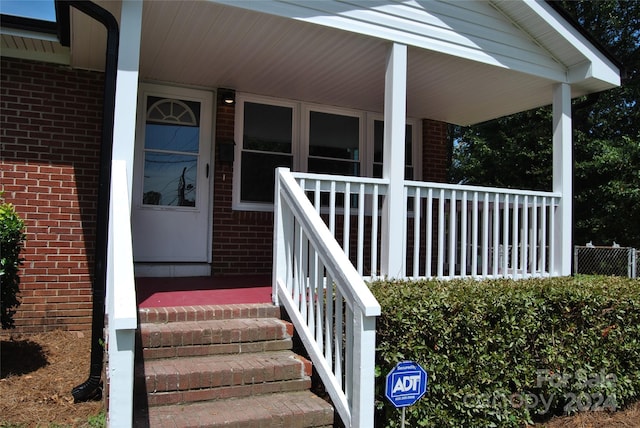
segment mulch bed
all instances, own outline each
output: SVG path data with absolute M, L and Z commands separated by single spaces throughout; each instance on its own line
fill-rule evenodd
M 24 336 L 2 332 L 0 338 L 0 426 L 39 427 L 59 426 L 72 427 L 86 427 L 91 416 L 98 415 L 104 407 L 103 401 L 74 404 L 71 389 L 85 381 L 89 375 L 90 333 L 57 331 L 40 334 Z

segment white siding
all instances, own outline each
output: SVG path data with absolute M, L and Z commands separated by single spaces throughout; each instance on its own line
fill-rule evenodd
M 255 1 L 238 2 L 227 0 L 221 0 L 222 3 L 361 34 L 501 67 L 560 81 L 566 80 L 566 67 L 555 59 L 551 54 L 489 2 L 416 0 L 410 1 L 354 1 L 350 2 L 334 1 L 313 2 Z

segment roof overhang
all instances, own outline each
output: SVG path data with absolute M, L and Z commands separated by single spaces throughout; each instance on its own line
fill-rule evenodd
M 486 2 L 378 1 L 344 2 L 210 1 L 195 2 L 166 2 L 146 1 L 143 10 L 140 75 L 143 80 L 206 88 L 233 88 L 239 91 L 379 112 L 383 110 L 385 61 L 392 42 L 408 45 L 407 112 L 410 117 L 427 118 L 458 124 L 472 124 L 551 103 L 553 87 L 558 83 L 571 83 L 572 98 L 612 88 L 620 84 L 620 68 L 546 2 L 497 0 Z M 99 24 L 72 8 L 69 21 L 72 67 L 103 70 L 106 32 Z M 96 2 L 119 19 L 121 2 L 101 0 Z
M 56 23 L 52 22 L 8 15 L 2 15 L 0 29 L 1 42 L 0 49 L 2 56 L 54 63 L 68 65 L 70 64 L 70 51 L 68 47 L 64 47 L 59 41 L 56 35 L 57 28 Z

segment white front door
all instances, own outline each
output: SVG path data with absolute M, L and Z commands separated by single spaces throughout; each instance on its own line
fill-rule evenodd
M 136 152 L 134 170 L 132 223 L 134 257 L 135 263 L 209 263 L 211 259 L 211 214 L 210 198 L 213 97 L 211 92 L 154 85 L 143 85 L 140 92 L 136 140 Z

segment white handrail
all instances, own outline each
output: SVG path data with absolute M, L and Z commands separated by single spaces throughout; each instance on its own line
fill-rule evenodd
M 327 390 L 339 415 L 347 427 L 373 427 L 374 401 L 375 334 L 375 317 L 380 314 L 380 306 L 304 192 L 287 168 L 277 168 L 276 173 L 274 212 L 274 242 L 273 295 L 274 303 L 284 306 L 292 320 Z
M 468 191 L 468 192 L 509 194 L 512 195 L 549 197 L 561 198 L 561 192 L 550 192 L 530 190 L 503 188 L 484 186 L 467 185 L 443 183 L 431 182 L 405 181 L 405 184 L 409 189 L 417 187 L 428 188 L 433 188 L 449 190 L 454 190 L 460 192 Z
M 114 160 L 112 166 L 111 194 L 109 211 L 109 229 L 106 306 L 107 320 L 107 348 L 108 352 L 107 373 L 107 381 L 109 385 L 108 416 L 109 427 L 131 427 L 133 414 L 134 353 L 135 345 L 135 332 L 137 328 L 137 308 L 133 264 L 130 211 L 125 161 Z

